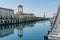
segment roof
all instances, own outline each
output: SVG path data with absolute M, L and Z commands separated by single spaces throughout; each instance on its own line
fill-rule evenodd
M 19 7 L 24 7 L 21 5 L 21 4 L 17 6 Z
M 15 10 L 7 8 L 1 7 L 0 8 L 1 9 L 2 9 L 14 11 Z

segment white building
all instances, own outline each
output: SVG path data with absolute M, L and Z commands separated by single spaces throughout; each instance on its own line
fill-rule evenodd
M 0 14 L 14 14 L 14 10 L 6 8 L 4 8 L 0 7 Z
M 14 22 L 12 21 L 14 18 L 14 10 L 6 8 L 0 7 L 0 24 L 4 24 Z
M 36 16 L 33 15 L 35 14 L 29 13 L 23 13 L 23 6 L 22 5 L 18 5 L 18 12 L 16 14 L 19 16 L 17 17 L 23 18 L 27 18 L 28 19 Z
M 15 15 L 14 12 L 14 10 L 6 8 L 4 8 L 0 7 L 0 24 L 4 24 L 13 23 L 19 23 L 25 21 L 32 20 L 35 16 L 31 13 L 23 13 L 23 6 L 22 5 L 18 5 L 18 11 Z

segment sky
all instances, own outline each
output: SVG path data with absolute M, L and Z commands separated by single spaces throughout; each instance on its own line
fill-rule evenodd
M 14 14 L 15 13 L 18 11 L 18 7 L 16 7 L 20 4 L 23 5 L 23 12 L 26 13 L 32 13 L 36 16 L 43 17 L 43 16 L 45 12 L 45 16 L 48 17 L 53 17 L 54 14 L 56 14 L 60 3 L 60 0 L 0 0 L 0 7 L 2 7 L 9 8 L 14 10 Z

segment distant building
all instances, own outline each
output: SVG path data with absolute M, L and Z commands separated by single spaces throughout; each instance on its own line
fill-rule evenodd
M 30 18 L 35 17 L 33 13 L 23 13 L 23 6 L 22 5 L 18 5 L 18 12 L 15 13 L 19 16 L 17 17 L 24 18 L 28 18 L 26 19 Z
M 6 8 L 0 7 L 0 14 L 14 14 L 14 10 Z
M 23 12 L 23 6 L 22 5 L 18 5 L 18 12 L 15 14 L 22 14 Z
M 6 8 L 0 7 L 0 19 L 6 20 L 4 19 L 10 19 L 10 17 L 13 17 L 14 11 L 14 10 Z
M 23 6 L 22 5 L 18 5 L 18 13 L 17 11 L 15 15 L 14 12 L 14 10 L 6 8 L 4 8 L 0 7 L 0 24 L 5 24 L 18 23 L 27 21 L 34 20 L 35 17 L 33 13 L 23 13 Z
M 14 14 L 14 10 L 6 8 L 0 7 L 0 24 L 2 24 L 11 23 L 11 22 L 14 17 L 13 18 Z

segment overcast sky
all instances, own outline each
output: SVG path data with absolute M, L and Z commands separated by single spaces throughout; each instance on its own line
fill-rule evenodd
M 52 17 L 55 12 L 56 14 L 59 4 L 60 4 L 60 0 L 0 0 L 0 7 L 10 8 L 14 10 L 15 10 L 16 13 L 18 9 L 17 8 L 18 5 L 21 4 L 23 5 L 23 11 L 27 13 L 32 13 L 36 15 L 37 16 L 43 16 L 44 12 L 45 12 L 46 17 Z

